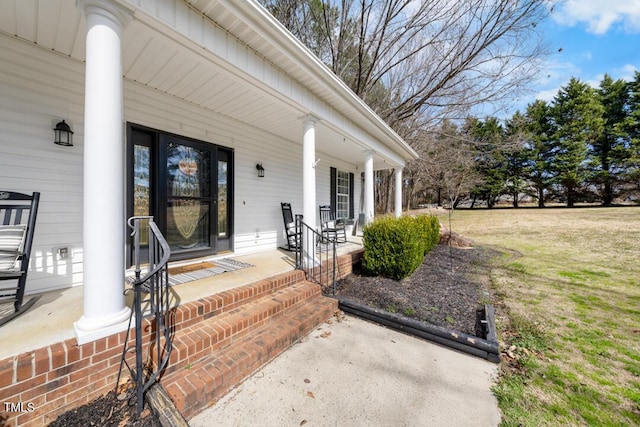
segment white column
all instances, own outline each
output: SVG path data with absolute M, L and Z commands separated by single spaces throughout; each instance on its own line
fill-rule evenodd
M 374 187 L 373 164 L 373 151 L 366 151 L 365 154 L 364 173 L 365 179 L 364 186 L 365 184 L 364 193 L 364 203 L 365 225 L 374 220 L 374 214 L 375 210 L 374 205 Z
M 402 198 L 403 180 L 402 178 L 403 168 L 399 167 L 395 169 L 395 205 L 394 209 L 395 213 L 395 217 L 400 217 L 402 214 Z
M 316 165 L 315 150 L 315 127 L 317 120 L 315 117 L 309 116 L 304 119 L 303 130 L 303 221 L 312 228 L 316 228 L 316 212 L 317 208 L 316 195 L 316 173 L 315 169 Z
M 309 116 L 304 119 L 303 130 L 303 221 L 311 228 L 316 228 L 316 211 L 317 207 L 316 196 L 316 173 L 315 169 L 317 164 L 315 157 L 315 127 L 317 120 L 315 117 Z M 317 263 L 315 253 L 315 239 L 308 233 L 303 232 L 303 262 L 308 267 L 315 267 Z
M 131 310 L 125 306 L 124 292 L 124 238 L 125 228 L 124 205 L 124 174 L 123 92 L 121 34 L 131 12 L 108 0 L 81 0 L 77 3 L 84 8 L 87 21 L 85 89 L 84 135 L 83 246 L 83 289 L 84 295 L 83 316 L 74 324 L 79 343 L 88 342 L 125 329 Z

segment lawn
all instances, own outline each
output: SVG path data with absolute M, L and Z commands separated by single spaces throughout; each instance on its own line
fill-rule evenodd
M 606 426 L 640 425 L 640 207 L 621 207 L 616 208 L 576 208 L 461 210 L 453 212 L 451 222 L 453 231 L 471 239 L 477 244 L 498 249 L 503 255 L 494 260 L 491 276 L 497 309 L 497 319 L 501 345 L 505 354 L 500 377 L 494 389 L 503 413 L 503 426 L 569 426 L 573 425 Z M 448 227 L 449 219 L 445 212 L 440 210 L 442 224 Z

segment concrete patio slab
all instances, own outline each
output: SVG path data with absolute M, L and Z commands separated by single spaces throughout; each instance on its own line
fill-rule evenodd
M 214 405 L 189 421 L 191 426 L 322 426 L 497 426 L 501 418 L 497 402 L 490 389 L 497 372 L 497 365 L 490 362 L 451 350 L 347 315 L 341 323 L 332 318 L 332 323 L 320 326 L 307 337 L 260 370 Z

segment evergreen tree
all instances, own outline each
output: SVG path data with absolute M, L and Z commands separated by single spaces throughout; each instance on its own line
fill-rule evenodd
M 573 77 L 568 84 L 560 89 L 554 100 L 554 116 L 557 126 L 555 138 L 558 147 L 554 163 L 555 182 L 565 188 L 566 194 L 567 206 L 572 208 L 577 200 L 578 192 L 586 180 L 587 174 L 588 149 L 601 137 L 604 125 L 604 109 L 598 98 L 594 89 Z
M 505 155 L 505 146 L 504 129 L 496 117 L 491 117 L 482 121 L 475 119 L 471 119 L 467 125 L 473 138 L 477 173 L 482 177 L 482 182 L 476 186 L 473 192 L 474 197 L 479 197 L 487 202 L 487 208 L 493 208 L 499 197 L 505 193 L 507 162 Z
M 556 132 L 555 125 L 552 115 L 552 107 L 544 101 L 537 100 L 527 106 L 526 115 L 527 120 L 526 127 L 526 149 L 529 154 L 529 160 L 527 171 L 527 176 L 536 192 L 538 201 L 538 207 L 545 207 L 545 194 L 551 187 L 553 180 L 553 167 L 554 159 L 557 148 L 554 138 Z
M 603 79 L 597 92 L 604 111 L 603 117 L 604 121 L 603 131 L 590 147 L 591 167 L 590 181 L 600 189 L 603 206 L 611 206 L 615 193 L 615 186 L 618 181 L 623 170 L 623 164 L 628 155 L 628 143 L 618 130 L 628 115 L 629 92 L 627 83 L 620 79 L 615 81 L 607 74 Z
M 640 191 L 640 71 L 635 72 L 634 80 L 628 83 L 629 98 L 628 107 L 628 113 L 624 122 L 618 127 L 620 131 L 627 139 L 627 155 L 624 161 L 624 170 L 621 175 L 621 179 L 624 181 L 627 195 L 635 193 L 636 197 Z
M 528 148 L 527 143 L 527 118 L 518 111 L 506 122 L 505 131 L 506 144 L 504 154 L 506 161 L 505 180 L 506 178 L 506 191 L 511 195 L 513 208 L 517 208 L 519 204 L 520 195 L 527 192 L 529 185 L 527 178 L 527 173 L 531 160 L 531 152 Z

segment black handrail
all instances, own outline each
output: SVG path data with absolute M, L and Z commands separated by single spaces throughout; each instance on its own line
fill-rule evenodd
M 172 334 L 170 318 L 170 299 L 168 273 L 168 262 L 170 255 L 170 248 L 151 216 L 137 216 L 129 218 L 128 226 L 134 230 L 131 235 L 134 239 L 134 248 L 133 257 L 135 268 L 135 278 L 133 282 L 134 301 L 135 329 L 136 338 L 135 342 L 136 364 L 135 370 L 131 369 L 125 358 L 127 352 L 131 350 L 127 345 L 131 322 L 130 318 L 118 376 L 118 383 L 123 365 L 125 363 L 136 383 L 136 401 L 138 415 L 142 412 L 144 404 L 144 393 L 151 387 L 168 364 L 172 346 Z M 153 316 L 155 335 L 150 342 L 150 347 L 155 345 L 156 357 L 156 365 L 154 370 L 152 361 L 148 361 L 143 368 L 142 333 L 143 302 L 149 304 L 149 316 Z M 149 262 L 147 273 L 141 277 L 142 270 L 140 262 L 140 254 L 141 250 L 140 233 L 141 221 L 148 221 L 148 258 Z M 148 299 L 143 300 L 143 293 L 148 294 Z M 154 349 L 149 349 L 149 357 Z
M 300 241 L 295 250 L 296 256 L 296 268 L 305 271 L 307 279 L 319 284 L 324 288 L 329 288 L 333 296 L 336 292 L 337 274 L 337 240 L 329 237 L 318 232 L 303 221 L 301 215 L 296 215 L 295 224 L 296 236 L 299 236 Z

